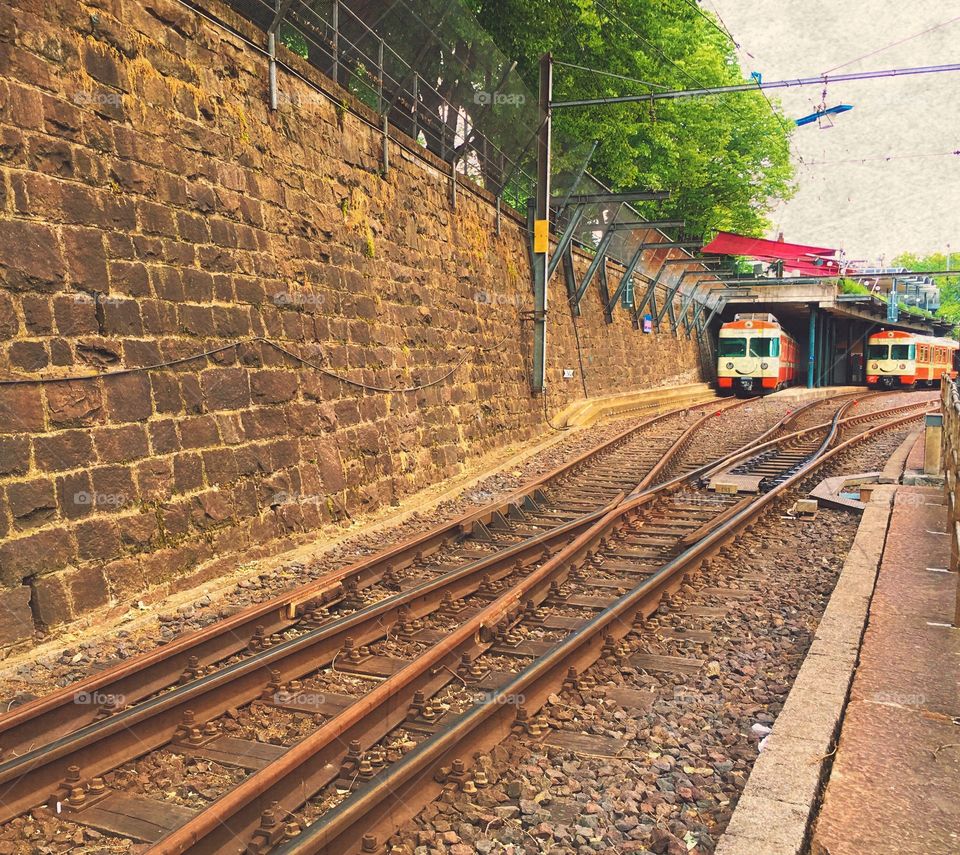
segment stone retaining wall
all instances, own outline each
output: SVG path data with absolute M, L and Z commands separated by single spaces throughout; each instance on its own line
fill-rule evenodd
M 368 110 L 305 65 L 301 68 L 328 96 L 281 72 L 285 97 L 277 114 L 266 109 L 266 60 L 239 37 L 171 0 L 95 0 L 86 4 L 12 0 L 0 7 L 0 380 L 30 380 L 0 388 L 0 646 L 28 639 L 34 632 L 203 567 L 208 573 L 303 542 L 325 521 L 343 521 L 456 473 L 472 458 L 546 430 L 543 400 L 529 396 L 532 297 L 525 228 L 519 216 L 507 211 L 498 237 L 490 198 L 463 187 L 451 205 L 449 168 L 397 134 L 388 175 L 380 174 L 381 137 Z M 642 334 L 621 309 L 605 324 L 595 284 L 584 298 L 576 338 L 560 272 L 551 283 L 547 411 L 555 413 L 587 393 L 596 395 L 701 379 L 696 346 L 682 333 Z M 436 381 L 462 362 L 446 380 L 414 392 L 377 392 L 342 383 L 318 367 L 365 384 L 395 389 Z M 219 17 L 257 44 L 263 36 L 224 8 L 214 7 Z M 68 381 L 55 378 L 122 370 L 129 374 Z M 647 273 L 656 269 L 667 253 L 648 256 Z M 297 362 L 268 341 L 314 364 Z

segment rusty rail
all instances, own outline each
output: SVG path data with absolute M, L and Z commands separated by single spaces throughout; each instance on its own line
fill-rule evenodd
M 222 621 L 176 638 L 171 643 L 131 658 L 0 715 L 0 746 L 6 751 L 20 754 L 38 745 L 92 723 L 98 714 L 96 705 L 73 703 L 77 694 L 122 698 L 132 704 L 174 685 L 188 667 L 207 666 L 242 651 L 258 631 L 268 636 L 294 626 L 307 605 L 314 603 L 322 605 L 336 597 L 344 580 L 355 579 L 361 588 L 372 584 L 389 569 L 403 569 L 419 555 L 429 555 L 469 531 L 475 523 L 488 523 L 495 513 L 505 513 L 510 504 L 519 502 L 602 453 L 613 449 L 642 430 L 704 403 L 674 409 L 649 417 L 529 482 L 507 496 L 391 546 L 262 603 L 255 604 Z M 708 402 L 704 405 L 724 411 L 745 402 Z
M 685 576 L 718 551 L 725 541 L 750 524 L 776 497 L 837 454 L 879 432 L 913 421 L 918 415 L 910 414 L 870 429 L 822 453 L 789 478 L 667 564 L 527 668 L 508 684 L 501 687 L 485 702 L 470 709 L 447 728 L 426 741 L 297 836 L 273 850 L 274 855 L 306 855 L 354 852 L 364 845 L 364 851 L 381 851 L 376 833 L 392 833 L 440 792 L 442 784 L 434 779 L 436 771 L 457 763 L 468 769 L 475 753 L 486 750 L 510 735 L 515 725 L 516 710 L 508 702 L 510 697 L 524 696 L 527 714 L 540 708 L 574 667 L 578 673 L 597 660 L 609 636 L 618 640 L 631 631 L 638 616 L 651 615 L 664 595 L 677 589 Z M 560 565 L 583 558 L 609 530 L 648 500 L 649 494 L 628 501 L 610 512 L 592 528 L 551 559 L 551 564 Z M 166 853 L 185 851 L 163 847 L 153 851 Z
M 515 620 L 523 611 L 525 601 L 540 602 L 549 583 L 567 576 L 611 529 L 654 500 L 658 494 L 678 489 L 681 484 L 699 476 L 714 463 L 633 497 L 605 514 L 539 568 L 444 639 L 266 767 L 246 780 L 150 849 L 151 855 L 221 851 L 232 839 L 249 840 L 264 813 L 276 801 L 283 810 L 289 810 L 334 779 L 347 740 L 356 739 L 365 750 L 403 721 L 415 690 L 436 691 L 450 680 L 448 667 L 463 657 L 477 657 L 500 622 Z M 658 600 L 663 591 L 680 585 L 679 569 L 721 540 L 716 531 L 735 532 L 782 490 L 780 486 L 737 513 L 634 590 L 643 592 L 636 601 L 652 612 L 651 590 Z M 612 617 L 597 624 L 598 617 L 576 634 L 580 640 L 573 648 L 563 641 L 563 655 L 558 659 L 551 653 L 534 665 L 537 680 L 529 684 L 516 681 L 496 691 L 502 696 L 510 695 L 510 686 L 528 698 L 540 695 L 540 681 L 556 689 L 557 670 L 578 662 L 590 651 L 597 653 L 604 640 L 590 628 L 607 626 Z M 835 434 L 840 419 L 818 429 L 826 435 L 821 451 Z M 453 724 L 449 743 L 456 747 L 462 722 Z M 411 792 L 431 786 L 422 774 L 411 787 Z M 491 731 L 497 739 L 509 732 L 513 717 L 504 729 L 501 725 Z M 316 840 L 317 852 L 334 840 L 324 835 Z M 807 429 L 777 440 L 786 443 L 815 429 Z M 603 613 L 618 616 L 627 607 L 618 605 Z M 339 808 L 331 812 L 331 822 L 338 823 Z M 810 468 L 810 464 L 789 480 L 790 484 Z M 356 826 L 363 829 L 371 821 L 369 816 Z M 406 768 L 407 758 L 390 769 Z M 371 796 L 358 795 L 361 804 Z M 351 846 L 360 842 L 351 835 Z M 387 810 L 381 802 L 376 810 Z M 386 798 L 385 788 L 379 798 Z

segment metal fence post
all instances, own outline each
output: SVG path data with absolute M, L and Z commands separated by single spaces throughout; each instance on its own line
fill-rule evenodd
M 457 205 L 457 161 L 455 157 L 451 161 L 451 177 L 452 181 L 451 190 L 451 204 L 453 209 L 455 210 Z
M 271 111 L 276 111 L 278 107 L 277 73 L 276 60 L 276 32 L 270 31 L 267 35 L 268 73 L 268 82 L 269 106 Z
M 293 1 L 291 0 L 275 0 L 274 7 L 275 13 L 272 21 L 267 30 L 268 76 L 268 87 L 269 107 L 271 111 L 276 111 L 278 107 L 276 50 L 276 34 Z
M 339 83 L 339 0 L 333 0 L 332 11 L 332 55 L 333 53 L 332 71 L 331 75 L 335 83 Z
M 378 112 L 383 113 L 384 70 L 384 40 L 381 38 L 379 42 L 378 51 Z
M 415 73 L 413 79 L 412 87 L 413 107 L 413 130 L 412 137 L 415 141 L 419 142 L 419 84 L 419 74 Z

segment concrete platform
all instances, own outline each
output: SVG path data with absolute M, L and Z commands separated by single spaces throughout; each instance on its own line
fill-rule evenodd
M 942 491 L 927 487 L 885 485 L 876 487 L 807 657 L 716 850 L 716 855 L 939 855 L 960 852 L 960 629 L 951 626 L 958 577 L 947 571 L 951 539 L 945 535 L 947 516 Z M 912 437 L 900 458 L 901 470 L 916 439 Z
M 902 482 L 907 485 L 938 487 L 942 487 L 944 480 L 942 476 L 934 475 L 928 475 L 924 473 L 925 450 L 926 437 L 922 429 L 918 429 L 917 437 L 912 446 L 907 457 Z
M 790 387 L 779 392 L 772 393 L 770 397 L 780 400 L 798 400 L 807 401 L 823 399 L 861 392 L 865 394 L 869 391 L 865 386 L 858 385 L 856 386 L 840 386 L 822 387 L 809 389 L 802 386 Z
M 952 625 L 957 574 L 942 571 L 950 565 L 950 539 L 946 533 L 947 517 L 942 491 L 930 488 L 905 486 L 897 488 L 891 521 L 858 665 L 822 807 L 813 829 L 811 852 L 815 855 L 928 855 L 960 852 L 960 630 Z

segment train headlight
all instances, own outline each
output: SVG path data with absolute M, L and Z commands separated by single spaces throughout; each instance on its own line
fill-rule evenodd
M 762 362 L 760 368 L 761 366 L 761 370 L 766 370 L 769 368 L 769 364 L 765 362 Z
M 901 363 L 898 367 L 901 371 L 902 370 L 906 368 L 905 364 Z
M 734 363 L 732 362 L 727 362 L 725 367 L 728 369 L 733 369 L 734 367 Z
M 879 367 L 878 363 L 877 362 L 873 362 L 870 367 L 873 369 L 878 369 Z

